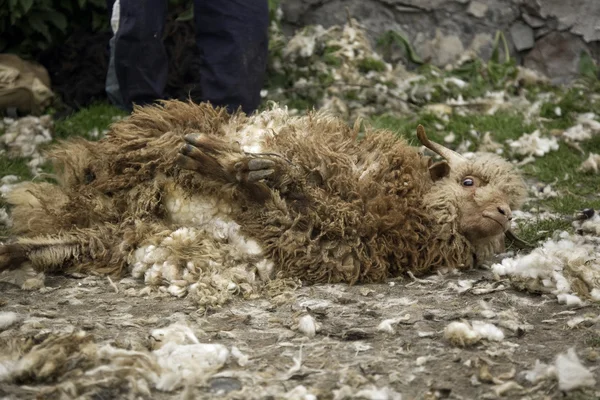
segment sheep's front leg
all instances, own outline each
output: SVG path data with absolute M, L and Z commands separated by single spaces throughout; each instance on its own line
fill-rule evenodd
M 236 183 L 248 190 L 254 195 L 262 199 L 269 194 L 270 190 L 274 189 L 285 195 L 297 189 L 298 173 L 289 161 L 281 156 L 271 153 L 247 153 L 227 145 L 218 139 L 200 134 L 192 134 L 185 137 L 187 144 L 181 149 L 178 163 L 182 168 L 231 183 Z

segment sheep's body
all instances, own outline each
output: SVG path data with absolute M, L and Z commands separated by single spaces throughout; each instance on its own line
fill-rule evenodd
M 466 268 L 473 265 L 474 255 L 488 255 L 497 241 L 475 244 L 459 232 L 456 205 L 452 201 L 452 192 L 430 178 L 426 157 L 389 131 L 369 131 L 364 139 L 357 141 L 357 130 L 334 118 L 317 113 L 302 117 L 291 117 L 278 107 L 251 117 L 227 114 L 204 105 L 170 101 L 159 107 L 138 108 L 129 118 L 114 124 L 106 137 L 98 142 L 79 140 L 63 143 L 51 152 L 58 174 L 58 184 L 28 183 L 9 194 L 17 240 L 0 252 L 0 263 L 15 265 L 27 259 L 41 270 L 71 268 L 102 273 L 118 273 L 128 271 L 152 284 L 168 283 L 171 294 L 184 294 L 189 283 L 201 292 L 207 288 L 248 291 L 257 274 L 264 279 L 277 274 L 310 282 L 374 282 L 408 271 L 422 273 L 443 267 Z M 198 171 L 183 170 L 179 152 L 188 134 L 198 134 L 198 146 L 190 150 L 203 165 Z M 496 167 L 491 173 L 503 178 L 516 205 L 524 193 L 510 169 Z M 493 168 L 498 160 L 488 159 Z

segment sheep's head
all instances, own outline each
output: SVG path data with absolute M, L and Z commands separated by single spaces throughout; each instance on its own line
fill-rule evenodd
M 438 204 L 432 208 L 451 210 L 454 216 L 458 231 L 477 248 L 493 245 L 495 251 L 503 249 L 503 234 L 508 234 L 512 217 L 512 211 L 521 206 L 527 193 L 524 181 L 514 166 L 497 155 L 488 153 L 478 154 L 474 159 L 468 159 L 453 151 L 429 140 L 420 124 L 416 133 L 422 144 L 441 156 L 445 160 L 429 164 L 429 171 L 434 183 L 428 200 Z

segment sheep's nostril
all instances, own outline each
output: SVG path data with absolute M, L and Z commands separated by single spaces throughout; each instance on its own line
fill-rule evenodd
M 503 215 L 506 215 L 506 213 L 504 209 L 500 207 L 497 207 L 498 212 Z

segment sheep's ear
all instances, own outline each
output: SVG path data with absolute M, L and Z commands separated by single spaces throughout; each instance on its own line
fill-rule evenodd
M 434 182 L 448 176 L 450 172 L 450 168 L 449 164 L 445 161 L 440 161 L 429 165 L 428 169 L 431 177 Z

